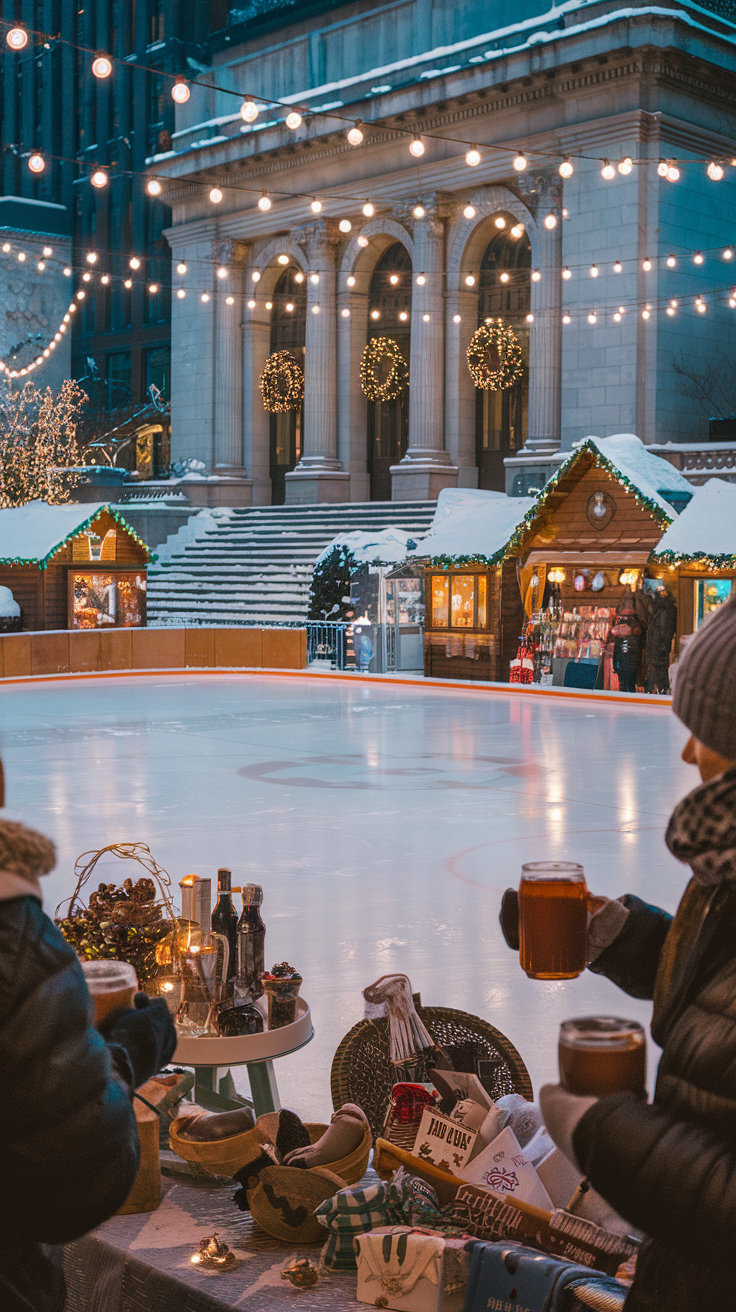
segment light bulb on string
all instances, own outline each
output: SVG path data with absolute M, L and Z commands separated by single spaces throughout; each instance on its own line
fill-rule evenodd
M 618 311 L 621 315 L 625 314 L 625 308 L 623 305 L 619 305 L 618 310 Z
M 209 192 L 209 201 L 214 204 L 219 204 L 223 198 L 223 192 L 217 187 L 212 187 Z
M 81 301 L 85 299 L 85 293 L 82 289 L 76 293 L 76 300 Z
M 524 171 L 528 166 L 528 160 L 523 152 L 519 151 L 513 161 L 513 167 L 518 172 Z
M 27 257 L 25 252 L 20 251 L 17 256 L 18 261 L 22 263 L 26 261 Z
M 552 211 L 544 217 L 544 226 L 549 230 L 553 230 L 557 225 L 557 217 Z
M 344 319 L 350 317 L 350 309 L 346 307 L 341 310 L 341 315 Z
M 90 180 L 93 186 L 98 189 L 104 188 L 108 182 L 108 174 L 103 170 L 95 170 L 92 174 Z
M 414 137 L 409 148 L 413 156 L 420 157 L 425 153 L 425 147 L 423 142 L 420 137 Z
M 310 283 L 315 286 L 319 284 L 320 278 L 319 273 L 315 272 L 309 275 L 309 279 Z
M 134 256 L 129 261 L 129 267 L 134 270 L 138 270 L 141 266 L 141 262 L 139 258 Z
M 496 228 L 500 230 L 506 228 L 506 221 L 503 216 L 499 215 L 494 220 Z
M 375 322 L 380 316 L 380 311 L 376 309 L 371 311 L 371 317 Z
M 572 176 L 574 169 L 572 163 L 567 155 L 560 164 L 558 168 L 558 173 L 564 178 L 568 178 Z
M 732 293 L 728 303 L 730 308 L 736 308 L 736 299 Z
M 82 275 L 83 281 L 87 282 L 91 280 L 92 274 L 88 271 L 87 271 Z
M 647 308 L 642 311 L 642 318 L 646 320 L 650 319 L 650 312 Z
M 693 258 L 694 263 L 697 265 L 702 265 L 704 261 L 704 257 L 700 251 L 698 251 Z
M 44 271 L 46 267 L 46 265 L 44 261 L 38 261 L 37 264 L 37 269 L 40 271 Z
M 350 220 L 346 219 L 341 219 L 338 225 L 339 231 L 345 234 L 349 233 L 352 228 L 352 224 Z
M 288 128 L 293 131 L 297 130 L 301 125 L 303 121 L 302 116 L 297 111 L 293 110 L 286 116 L 285 123 Z
M 63 275 L 67 277 L 71 276 L 72 272 L 71 268 L 67 266 L 63 270 Z
M 720 181 L 724 175 L 724 170 L 722 166 L 715 161 L 711 161 L 708 165 L 706 171 L 709 178 L 714 181 Z
M 7 253 L 11 251 L 11 244 L 8 242 L 4 242 L 2 248 L 3 253 Z
M 315 213 L 320 213 L 322 209 L 322 203 L 317 199 L 312 199 L 310 209 Z
M 403 322 L 407 321 L 408 317 L 408 314 L 405 310 L 399 313 L 399 320 Z
M 42 253 L 45 258 L 50 258 L 53 254 L 53 249 L 49 246 L 44 246 Z
M 228 277 L 229 270 L 224 266 L 220 266 L 217 270 L 217 277 L 220 279 L 224 279 Z
M 151 283 L 148 288 L 149 293 L 154 295 L 158 293 L 159 288 L 157 283 Z
M 671 253 L 667 258 L 666 263 L 667 267 L 672 268 L 676 267 L 676 258 Z
M 614 313 L 613 318 L 615 322 L 620 322 L 622 317 L 620 311 L 619 313 L 618 311 Z
M 426 285 L 426 275 L 423 273 L 421 273 L 417 276 L 416 281 L 417 285 L 422 286 Z
M 90 264 L 94 265 L 98 261 L 98 257 L 97 252 L 91 251 L 86 254 L 86 261 Z
M 184 104 L 190 99 L 190 89 L 183 77 L 179 76 L 175 80 L 174 84 L 171 89 L 171 96 L 177 104 Z
M 176 270 L 179 275 L 183 275 L 187 273 L 187 269 L 188 267 L 185 262 L 181 261 L 177 263 L 177 268 Z
M 534 282 L 539 282 L 541 279 L 541 273 L 538 268 L 534 269 L 531 275 L 531 280 Z
M 597 265 L 593 264 L 590 268 L 590 277 L 597 278 L 599 274 L 599 270 Z
M 260 271 L 256 269 L 251 272 L 251 278 L 254 283 L 260 282 L 261 275 Z
M 289 258 L 288 254 L 283 253 L 278 256 L 277 262 L 281 265 L 285 266 L 289 264 Z
M 373 204 L 367 201 L 362 208 L 362 212 L 365 217 L 372 217 L 375 213 L 375 208 Z
M 91 70 L 94 76 L 98 79 L 103 80 L 107 78 L 112 74 L 113 68 L 111 59 L 104 53 L 100 52 L 92 62 Z
M 667 171 L 667 179 L 673 183 L 679 180 L 680 176 L 680 171 L 675 162 L 671 162 Z
M 271 209 L 272 205 L 271 200 L 265 191 L 263 191 L 261 196 L 258 201 L 258 207 L 260 210 L 265 212 Z
M 347 140 L 351 146 L 358 146 L 364 141 L 364 135 L 360 125 L 362 120 L 358 119 L 355 123 L 353 127 L 348 130 L 347 135 Z
M 184 299 L 186 295 L 185 288 L 179 288 L 176 293 L 178 299 Z
M 354 275 L 349 275 L 346 280 L 347 287 L 354 287 L 356 284 L 356 279 Z
M 466 286 L 471 287 L 475 285 L 475 276 L 471 274 L 466 276 L 465 280 Z
M 475 167 L 479 165 L 481 161 L 481 155 L 476 145 L 474 145 L 466 152 L 465 161 L 470 167 Z
M 696 307 L 699 313 L 704 313 L 706 310 L 706 306 L 702 299 L 698 298 L 696 302 Z
M 469 220 L 475 217 L 476 213 L 475 208 L 471 205 L 466 205 L 463 210 L 463 214 L 464 218 Z
M 510 276 L 508 272 L 505 271 L 500 274 L 500 281 L 505 284 L 510 280 Z
M 512 238 L 518 239 L 523 235 L 525 230 L 523 223 L 516 223 L 510 230 L 510 234 Z
M 299 271 L 294 275 L 294 279 L 297 284 L 300 284 L 304 282 L 304 278 L 305 276 L 303 272 Z
M 241 106 L 240 113 L 243 120 L 249 124 L 254 122 L 258 118 L 259 110 L 252 98 L 248 97 L 243 102 Z
M 668 173 L 668 163 L 664 160 L 660 160 L 657 167 L 657 172 L 660 177 L 666 178 Z
M 256 308 L 256 301 L 252 299 L 250 299 L 247 303 L 248 308 L 252 310 L 252 309 Z
M 426 213 L 425 207 L 418 203 L 413 209 L 412 213 L 414 218 L 419 220 L 425 217 Z
M 675 312 L 675 308 L 671 306 L 668 306 L 666 310 L 667 315 L 670 317 L 674 316 Z
M 453 317 L 453 322 L 458 325 L 461 321 L 461 315 L 456 313 Z
M 601 176 L 606 180 L 611 180 L 615 178 L 616 171 L 613 165 L 608 160 L 604 160 L 603 166 L 601 170 Z
M 429 322 L 430 320 L 430 314 L 425 312 L 422 316 L 424 322 Z
M 616 260 L 613 266 L 614 273 L 622 273 L 622 264 L 620 260 Z
M 162 185 L 158 179 L 150 179 L 146 186 L 147 193 L 151 196 L 159 196 L 162 191 Z
M 200 299 L 202 303 L 208 303 L 210 299 L 209 293 L 203 292 L 201 295 Z
M 647 272 L 651 271 L 652 265 L 651 259 L 647 256 L 642 263 L 642 269 Z
M 28 160 L 28 166 L 31 172 L 38 174 L 45 169 L 45 161 L 43 157 L 40 153 L 32 153 Z
M 633 166 L 633 161 L 631 157 L 626 156 L 619 161 L 617 166 L 619 174 L 626 176 L 632 172 Z
M 361 234 L 357 238 L 357 244 L 362 248 L 366 248 L 369 244 L 369 239 L 365 235 Z
M 320 306 L 317 304 L 311 306 L 311 312 L 316 315 L 320 313 Z
M 231 295 L 230 295 L 226 297 L 226 304 L 229 305 L 233 305 L 235 302 L 235 298 Z M 287 308 L 288 310 L 288 305 Z
M 723 258 L 730 261 L 733 257 L 733 250 L 731 247 L 727 247 L 723 253 Z
M 678 303 L 677 299 L 671 299 L 670 302 L 670 307 L 674 309 L 678 307 Z
M 588 316 L 588 322 L 591 324 L 595 324 L 597 321 L 597 317 L 595 313 L 590 313 Z
M 561 277 L 565 280 L 569 280 L 572 276 L 571 272 L 569 267 L 565 266 L 562 271 Z
M 28 42 L 28 34 L 24 27 L 16 25 L 9 29 L 6 35 L 6 41 L 8 46 L 14 51 L 19 51 L 25 48 Z

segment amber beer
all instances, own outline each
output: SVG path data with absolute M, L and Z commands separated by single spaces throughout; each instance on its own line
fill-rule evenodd
M 131 1008 L 137 988 L 137 980 L 134 968 L 127 963 L 111 960 L 82 961 L 82 967 L 87 985 L 94 1004 L 94 1023 L 97 1024 L 113 1011 L 121 1007 Z
M 585 969 L 587 958 L 587 889 L 582 865 L 572 863 L 536 862 L 523 865 L 519 893 L 519 929 L 521 966 L 531 979 L 560 980 L 575 978 Z
M 645 1097 L 646 1075 L 646 1040 L 641 1024 L 613 1017 L 587 1017 L 563 1022 L 560 1029 L 559 1046 L 559 1064 L 561 1083 L 569 1092 L 583 1096 L 604 1097 L 614 1093 L 630 1092 L 639 1097 Z

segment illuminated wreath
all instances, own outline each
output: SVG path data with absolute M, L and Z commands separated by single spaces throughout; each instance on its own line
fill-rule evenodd
M 360 381 L 362 390 L 368 399 L 374 401 L 390 401 L 396 399 L 408 385 L 409 381 L 408 367 L 399 346 L 394 340 L 384 337 L 378 337 L 369 341 L 362 354 L 360 369 Z
M 474 334 L 467 350 L 468 366 L 476 387 L 484 390 L 497 391 L 509 388 L 519 381 L 523 373 L 523 358 L 519 341 L 512 329 L 504 324 L 501 318 L 479 327 Z
M 271 413 L 278 413 L 298 409 L 304 397 L 304 372 L 294 356 L 288 351 L 274 352 L 268 359 L 260 379 L 260 387 L 263 399 L 264 408 Z

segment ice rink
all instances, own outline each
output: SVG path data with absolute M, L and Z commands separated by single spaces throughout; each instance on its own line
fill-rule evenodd
M 7 779 L 8 817 L 18 818 L 54 837 L 58 848 L 58 869 L 44 880 L 46 911 L 71 892 L 74 860 L 81 852 L 118 841 L 144 841 L 175 882 L 190 870 L 215 880 L 218 864 L 232 867 L 234 884 L 263 883 L 267 965 L 286 959 L 301 969 L 317 1035 L 308 1047 L 276 1064 L 282 1102 L 312 1120 L 328 1120 L 330 1059 L 342 1035 L 362 1014 L 361 989 L 387 971 L 404 970 L 425 1003 L 458 1007 L 485 1017 L 512 1038 L 529 1067 L 534 1086 L 556 1077 L 556 1028 L 562 1018 L 601 1010 L 648 1022 L 651 1005 L 626 998 L 607 982 L 587 973 L 571 983 L 545 984 L 528 980 L 503 942 L 497 920 L 500 892 L 517 881 L 524 860 L 571 859 L 583 862 L 591 889 L 614 897 L 628 890 L 673 910 L 689 873 L 667 853 L 662 836 L 674 802 L 697 783 L 695 772 L 678 758 L 686 733 L 667 708 L 377 683 L 235 675 L 151 676 L 17 685 L 0 688 L 0 746 Z

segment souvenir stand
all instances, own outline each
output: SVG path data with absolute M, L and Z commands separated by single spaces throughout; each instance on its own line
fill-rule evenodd
M 119 513 L 106 505 L 75 504 L 53 505 L 37 500 L 22 507 L 0 509 L 0 585 L 9 588 L 20 607 L 23 630 L 46 630 L 133 627 L 145 625 L 147 568 L 152 552 Z
M 415 550 L 414 555 L 424 560 L 426 581 L 424 671 L 426 676 L 497 682 L 506 678 L 511 656 L 516 649 L 523 616 L 515 562 L 507 558 L 507 544 L 535 503 L 532 498 L 510 498 L 500 493 L 474 490 L 446 489 L 440 492 L 434 520 L 429 532 Z
M 736 579 L 736 484 L 715 478 L 693 489 L 692 500 L 667 530 L 650 556 L 651 572 L 660 575 L 666 587 L 674 593 L 678 608 L 678 640 L 696 631 L 708 616 L 731 597 Z
M 538 682 L 577 687 L 615 687 L 606 653 L 610 655 L 613 623 L 618 610 L 630 604 L 642 632 L 642 648 L 650 606 L 649 595 L 662 585 L 656 577 L 665 571 L 650 566 L 650 556 L 663 534 L 692 496 L 692 488 L 675 468 L 648 452 L 640 440 L 631 434 L 604 439 L 588 438 L 571 451 L 520 526 L 509 549 L 519 556 L 521 586 L 527 620 L 518 657 L 521 682 Z

